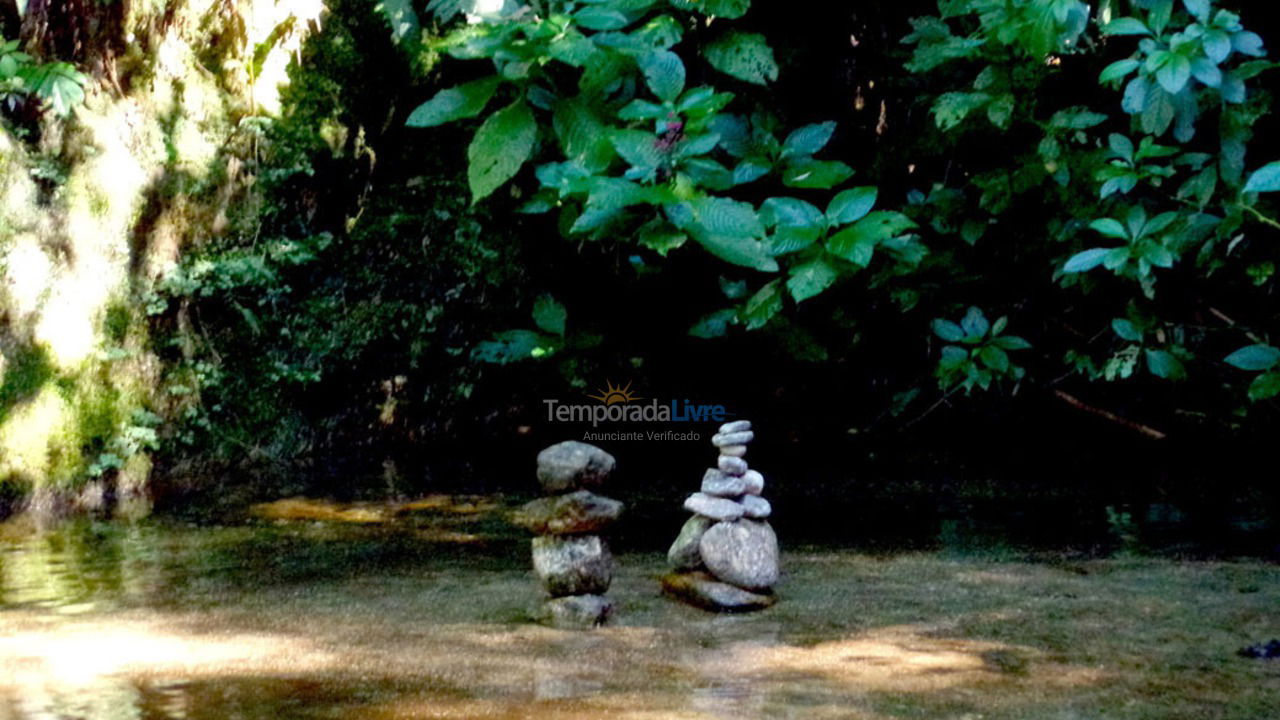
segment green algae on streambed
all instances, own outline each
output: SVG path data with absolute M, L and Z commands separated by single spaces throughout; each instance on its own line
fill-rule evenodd
M 557 631 L 528 623 L 524 613 L 536 594 L 524 541 L 517 535 L 426 532 L 421 525 L 301 522 L 194 528 L 153 521 L 138 524 L 76 523 L 17 539 L 0 540 L 0 720 L 138 718 L 1027 718 L 1272 718 L 1280 716 L 1280 662 L 1242 659 L 1236 649 L 1280 634 L 1280 567 L 1256 562 L 1178 562 L 1151 558 L 1032 563 L 978 556 L 876 555 L 808 548 L 786 551 L 779 605 L 751 615 L 713 615 L 661 598 L 656 577 L 665 569 L 661 554 L 622 554 L 611 594 L 620 607 L 613 626 L 590 632 Z

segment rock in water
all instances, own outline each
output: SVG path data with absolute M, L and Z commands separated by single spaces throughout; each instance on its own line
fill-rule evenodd
M 669 594 L 690 604 L 710 610 L 728 612 L 756 610 L 769 607 L 775 603 L 775 597 L 770 594 L 754 593 L 717 580 L 704 572 L 683 572 L 667 574 L 661 578 L 662 588 Z
M 699 492 L 688 497 L 682 506 L 688 511 L 719 521 L 730 520 L 736 520 L 742 517 L 744 510 L 741 504 L 735 501 L 716 497 Z
M 708 469 L 704 475 L 701 487 L 701 492 L 708 495 L 725 498 L 735 498 L 747 492 L 748 483 L 742 478 L 728 475 L 717 469 Z
M 743 496 L 740 501 L 744 508 L 744 517 L 751 519 L 765 519 L 771 515 L 771 504 L 765 499 L 757 495 L 748 494 Z
M 604 450 L 589 444 L 576 441 L 566 441 L 548 447 L 539 453 L 537 460 L 537 477 L 545 492 L 554 494 L 602 484 L 615 467 L 615 458 Z
M 779 552 L 775 533 L 767 522 L 746 519 L 735 522 L 719 522 L 703 534 L 699 548 L 704 563 L 709 571 L 719 580 L 748 589 L 767 589 L 778 580 L 779 573 L 778 562 Z
M 613 611 L 613 604 L 608 598 L 593 594 L 588 594 L 554 598 L 544 601 L 534 613 L 535 620 L 558 628 L 573 629 L 596 627 L 604 624 Z
M 617 521 L 623 510 L 623 503 L 583 490 L 570 493 L 538 499 L 525 504 L 513 514 L 512 519 L 514 523 L 539 535 L 558 535 L 594 533 Z
M 730 456 L 722 455 L 718 457 L 717 467 L 724 473 L 735 476 L 742 476 L 749 468 L 747 463 L 741 458 Z
M 606 543 L 598 536 L 548 536 L 535 537 L 532 541 L 533 562 L 535 571 L 548 593 L 554 597 L 587 594 L 602 594 L 609 589 L 613 572 L 613 559 Z
M 671 546 L 668 553 L 668 559 L 672 567 L 678 570 L 690 570 L 702 567 L 702 563 L 699 546 L 702 536 L 716 521 L 699 515 L 694 515 L 685 523 L 676 539 Z

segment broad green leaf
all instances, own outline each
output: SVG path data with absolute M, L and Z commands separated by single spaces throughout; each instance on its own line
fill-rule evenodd
M 1093 269 L 1102 264 L 1107 255 L 1111 250 L 1107 248 L 1094 248 L 1078 253 L 1068 260 L 1063 268 L 1063 272 L 1068 273 L 1072 273 L 1085 272 Z
M 1271 192 L 1280 191 L 1280 160 L 1268 164 L 1253 173 L 1244 187 L 1244 192 Z
M 826 213 L 828 220 L 833 224 L 847 224 L 858 220 L 866 216 L 871 210 L 876 202 L 878 190 L 873 186 L 863 186 L 838 193 L 829 204 Z
M 965 333 L 959 325 L 946 319 L 939 318 L 933 320 L 931 326 L 934 333 L 943 340 L 950 342 L 959 342 L 965 337 Z
M 1216 88 L 1221 86 L 1223 78 L 1223 74 L 1217 65 L 1207 58 L 1203 57 L 1196 57 L 1191 62 L 1191 72 L 1196 79 L 1207 86 Z
M 769 227 L 779 226 L 792 227 L 819 227 L 823 221 L 823 214 L 818 208 L 806 201 L 789 197 L 773 197 L 767 199 L 761 204 L 760 217 L 763 223 Z
M 1124 17 L 1113 20 L 1103 27 L 1103 33 L 1109 35 L 1152 35 L 1151 29 L 1145 24 L 1136 18 L 1130 17 Z
M 474 203 L 486 197 L 515 176 L 521 167 L 531 156 L 537 136 L 537 125 L 530 110 L 523 100 L 518 101 L 490 115 L 477 131 L 468 149 L 468 180 Z
M 979 352 L 979 359 L 990 368 L 1000 373 L 1004 373 L 1008 371 L 1010 367 L 1009 357 L 1004 350 L 994 345 L 985 345 Z
M 1138 329 L 1136 325 L 1127 319 L 1120 318 L 1116 318 L 1112 320 L 1111 326 L 1116 335 L 1125 340 L 1132 342 L 1140 342 L 1143 336 L 1142 332 Z
M 839 277 L 839 271 L 820 257 L 809 262 L 793 267 L 790 272 L 790 276 L 786 284 L 796 302 L 801 302 L 819 294 L 829 287 Z
M 703 197 L 691 200 L 687 203 L 697 224 L 711 234 L 732 237 L 758 238 L 764 234 L 764 228 L 755 209 L 751 204 L 720 197 Z
M 432 127 L 456 120 L 473 117 L 481 112 L 487 104 L 499 85 L 500 79 L 495 76 L 485 78 L 441 91 L 413 111 L 405 122 L 407 127 Z
M 657 139 L 652 133 L 639 130 L 622 129 L 613 131 L 610 136 L 613 146 L 621 157 L 633 166 L 644 168 L 654 168 L 663 163 L 664 159 L 662 152 L 658 150 L 655 143 Z
M 1208 22 L 1211 6 L 1211 0 L 1183 0 L 1183 3 L 1189 13 L 1202 22 Z
M 1213 62 L 1220 63 L 1227 59 L 1232 50 L 1232 44 L 1230 36 L 1224 31 L 1216 29 L 1209 29 L 1204 34 L 1201 39 L 1206 55 Z
M 419 19 L 414 9 L 412 0 L 381 0 L 375 7 L 385 18 L 390 26 L 393 41 L 400 44 L 407 38 L 411 40 L 418 40 L 421 33 Z M 18 0 L 20 9 L 24 0 Z
M 783 183 L 789 187 L 802 188 L 827 189 L 831 188 L 842 183 L 853 175 L 853 170 L 843 162 L 835 161 L 823 161 L 807 158 L 791 164 L 786 168 L 783 174 Z
M 915 226 L 914 222 L 902 214 L 890 211 L 878 211 L 872 213 L 829 238 L 826 245 L 827 249 L 831 253 L 863 267 L 868 265 L 876 245 Z
M 689 329 L 688 334 L 692 336 L 707 339 L 723 337 L 727 332 L 728 325 L 736 321 L 738 313 L 737 309 L 723 309 L 709 314 L 703 317 Z
M 1180 54 L 1171 53 L 1169 60 L 1160 67 L 1156 74 L 1157 80 L 1166 91 L 1172 94 L 1176 94 L 1184 88 L 1190 78 L 1192 69 L 1190 59 Z
M 1182 363 L 1178 358 L 1168 351 L 1148 348 L 1145 352 L 1148 370 L 1154 375 L 1163 379 L 1180 380 L 1186 378 L 1186 372 Z
M 672 5 L 683 10 L 701 13 L 705 15 L 730 19 L 735 19 L 744 16 L 751 5 L 751 0 L 671 0 Z
M 1137 60 L 1129 59 L 1114 62 L 1105 68 L 1100 75 L 1098 80 L 1100 84 L 1104 84 L 1125 78 L 1141 65 Z
M 758 240 L 746 237 L 717 236 L 704 232 L 691 232 L 695 240 L 711 253 L 730 263 L 765 272 L 775 272 L 779 269 L 777 261 L 770 253 L 768 247 Z
M 1092 229 L 1107 237 L 1116 239 L 1127 240 L 1129 236 L 1123 224 L 1117 220 L 1110 218 L 1103 218 L 1091 222 L 1088 226 Z
M 538 349 L 549 344 L 550 339 L 530 330 L 510 330 L 494 334 L 494 340 L 479 342 L 472 352 L 473 359 L 482 362 L 505 364 L 533 358 Z
M 532 313 L 535 324 L 544 331 L 561 336 L 565 335 L 565 328 L 567 317 L 567 312 L 564 306 L 548 294 L 543 294 L 536 299 Z
M 702 54 L 711 66 L 724 73 L 745 82 L 761 85 L 777 80 L 779 71 L 772 50 L 763 35 L 736 31 L 731 31 L 713 42 L 704 49 Z
M 686 72 L 682 59 L 672 51 L 663 49 L 654 49 L 639 57 L 638 62 L 650 90 L 661 100 L 671 102 L 678 98 L 685 88 Z
M 1249 398 L 1253 401 L 1265 400 L 1274 397 L 1280 393 L 1280 372 L 1269 372 L 1258 376 L 1252 381 L 1248 390 Z
M 835 131 L 836 123 L 832 121 L 822 123 L 812 124 L 800 127 L 788 135 L 783 144 L 784 153 L 795 155 L 811 155 L 818 152 L 829 143 Z
M 748 330 L 758 329 L 766 325 L 782 308 L 783 300 L 781 279 L 769 282 L 758 291 L 749 299 L 740 312 L 739 317 Z
M 991 342 L 1001 348 L 1008 351 L 1029 349 L 1033 346 L 1022 337 L 1010 335 L 1004 335 L 994 338 Z
M 616 154 L 606 126 L 594 113 L 590 103 L 580 98 L 569 98 L 556 103 L 553 110 L 552 125 L 565 158 L 580 165 L 589 172 L 600 172 L 607 168 Z
M 1248 31 L 1244 31 L 1234 34 L 1231 38 L 1232 46 L 1234 50 L 1242 54 L 1257 57 L 1263 57 L 1266 53 L 1262 38 L 1256 33 Z
M 601 31 L 617 30 L 626 27 L 629 23 L 627 16 L 620 12 L 603 7 L 589 5 L 577 11 L 573 16 L 575 22 L 582 27 L 592 30 Z
M 948 92 L 938 97 L 933 104 L 932 109 L 936 124 L 940 129 L 947 131 L 955 128 L 972 112 L 985 105 L 991 101 L 991 96 L 985 93 L 977 92 Z
M 661 256 L 665 257 L 671 250 L 676 249 L 684 245 L 689 237 L 685 234 L 674 230 L 662 223 L 655 223 L 642 229 L 639 236 L 639 243 L 643 246 L 656 252 Z
M 1226 363 L 1243 370 L 1252 371 L 1265 371 L 1270 370 L 1280 364 L 1280 350 L 1272 346 L 1261 344 L 1256 344 L 1239 349 L 1225 358 Z
M 962 328 L 966 334 L 966 339 L 971 339 L 975 340 L 984 337 L 990 329 L 990 324 L 985 315 L 978 307 L 970 307 L 967 312 L 961 323 Z

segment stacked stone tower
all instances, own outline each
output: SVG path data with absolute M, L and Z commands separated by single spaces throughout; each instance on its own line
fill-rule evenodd
M 694 514 L 685 524 L 669 551 L 668 559 L 675 571 L 661 578 L 665 592 L 691 604 L 716 611 L 743 611 L 765 608 L 776 602 L 771 589 L 779 577 L 777 537 L 766 519 L 771 513 L 770 503 L 762 497 L 764 477 L 750 468 L 744 458 L 749 444 L 754 438 L 750 422 L 744 420 L 723 424 L 711 442 L 719 449 L 717 467 L 706 470 L 700 491 L 687 498 L 683 507 Z
M 613 577 L 614 561 L 606 542 L 599 533 L 619 519 L 624 503 L 592 493 L 588 488 L 597 488 L 604 483 L 616 465 L 614 457 L 600 448 L 578 441 L 567 441 L 545 448 L 537 457 L 537 478 L 547 496 L 525 504 L 515 514 L 513 521 L 534 533 L 532 552 L 534 569 L 547 595 L 533 613 L 538 620 L 559 627 L 590 627 L 605 624 L 613 609 L 612 602 L 604 597 Z

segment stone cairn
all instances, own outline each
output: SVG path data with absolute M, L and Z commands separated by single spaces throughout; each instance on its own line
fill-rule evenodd
M 615 467 L 615 458 L 600 448 L 578 441 L 566 441 L 546 448 L 537 456 L 537 479 L 548 496 L 530 502 L 518 509 L 512 519 L 518 525 L 533 532 L 532 555 L 534 570 L 548 596 L 532 613 L 537 620 L 557 627 L 570 628 L 594 627 L 605 623 L 613 609 L 612 602 L 603 596 L 610 586 L 614 570 L 614 561 L 606 542 L 598 533 L 619 519 L 624 503 L 595 494 L 586 488 L 601 486 Z
M 684 508 L 694 514 L 685 524 L 669 550 L 668 559 L 674 570 L 660 580 L 666 593 L 693 605 L 715 611 L 749 611 L 771 606 L 776 601 L 771 589 L 779 577 L 777 538 L 766 519 L 771 513 L 770 503 L 762 497 L 764 478 L 759 472 L 750 469 L 743 458 L 754 435 L 748 420 L 725 423 L 711 440 L 720 452 L 716 468 L 706 470 L 700 490 L 684 501 Z

